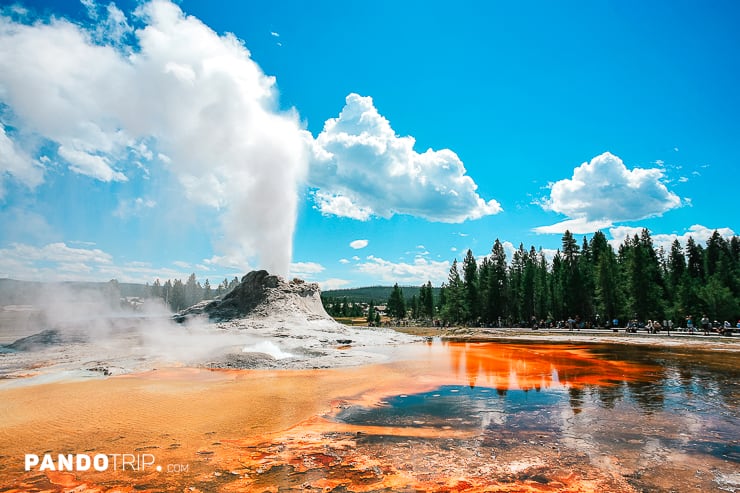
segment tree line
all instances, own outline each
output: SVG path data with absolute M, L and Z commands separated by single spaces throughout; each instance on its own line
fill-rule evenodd
M 177 312 L 204 300 L 209 300 L 226 294 L 239 284 L 239 280 L 236 276 L 230 281 L 226 278 L 214 289 L 207 278 L 202 285 L 197 279 L 193 272 L 184 283 L 181 279 L 167 280 L 164 284 L 157 278 L 149 288 L 151 298 L 160 299 L 174 312 Z
M 673 319 L 679 327 L 687 316 L 698 317 L 704 315 L 717 320 L 738 320 L 740 311 L 740 237 L 725 239 L 715 230 L 704 247 L 689 236 L 684 248 L 676 239 L 668 251 L 655 247 L 648 229 L 643 229 L 641 233 L 625 239 L 615 252 L 602 232 L 597 232 L 589 239 L 584 236 L 581 245 L 569 230 L 563 234 L 561 247 L 549 262 L 541 249 L 518 247 L 509 262 L 502 243 L 496 238 L 490 254 L 478 262 L 469 249 L 461 264 L 455 259 L 436 299 L 431 290 L 431 283 L 426 283 L 418 298 L 414 297 L 408 306 L 398 285 L 394 286 L 387 304 L 389 315 L 398 318 L 438 319 L 448 324 L 525 325 L 555 322 L 571 318 L 598 325 L 617 319 L 621 321 L 636 319 L 641 321 Z

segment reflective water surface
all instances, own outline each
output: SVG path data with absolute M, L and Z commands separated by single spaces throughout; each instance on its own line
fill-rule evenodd
M 63 477 L 47 474 L 26 485 L 26 489 L 61 491 L 61 485 L 111 491 L 136 482 L 138 490 L 215 491 L 740 491 L 740 357 L 734 353 L 613 345 L 497 343 L 432 343 L 399 349 L 394 363 L 357 369 L 268 372 L 216 373 L 214 382 L 201 377 L 205 399 L 218 399 L 226 388 L 235 395 L 223 411 L 238 422 L 220 426 L 215 418 L 208 436 L 193 446 L 194 437 L 181 441 L 173 450 L 167 441 L 179 431 L 148 430 L 151 437 L 136 443 L 172 460 L 189 464 L 187 472 L 178 474 L 76 474 Z M 266 402 L 282 402 L 273 412 L 278 413 L 307 389 L 321 411 L 262 427 L 232 402 L 256 403 L 265 392 L 274 392 Z M 11 483 L 25 475 L 16 471 L 7 456 L 0 460 L 0 475 Z M 130 424 L 123 415 L 115 421 L 123 434 Z M 168 390 L 147 390 L 150 401 Z M 255 385 L 269 376 L 275 383 L 267 387 Z M 301 379 L 299 387 L 280 387 L 293 379 Z M 168 379 L 162 374 L 153 377 L 162 386 Z
M 406 488 L 445 491 L 713 491 L 740 491 L 740 422 L 737 417 L 740 383 L 737 356 L 622 346 L 578 346 L 566 345 L 433 343 L 405 368 L 409 376 L 405 392 L 351 398 L 335 405 L 334 411 L 324 418 L 330 423 L 307 422 L 282 435 L 279 454 L 273 446 L 258 447 L 257 462 L 277 452 L 275 476 L 267 480 L 297 485 L 314 474 L 317 468 L 295 466 L 297 459 L 315 454 L 330 458 L 317 486 L 359 491 Z M 351 444 L 333 445 L 331 432 L 351 434 Z M 312 433 L 321 428 L 324 441 Z

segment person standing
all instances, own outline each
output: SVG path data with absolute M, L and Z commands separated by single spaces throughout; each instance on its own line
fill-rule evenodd
M 701 320 L 701 326 L 705 336 L 709 334 L 710 325 L 710 322 L 706 314 L 704 314 Z

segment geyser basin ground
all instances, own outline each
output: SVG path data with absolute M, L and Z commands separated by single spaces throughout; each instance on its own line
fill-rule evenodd
M 0 483 L 11 491 L 279 491 L 734 491 L 740 489 L 740 422 L 738 414 L 740 376 L 739 353 L 718 353 L 623 345 L 530 343 L 446 343 L 435 341 L 394 348 L 393 362 L 362 367 L 320 370 L 248 370 L 166 369 L 102 379 L 0 389 Z M 25 454 L 151 454 L 162 471 L 154 467 L 98 472 L 24 471 L 23 459 Z

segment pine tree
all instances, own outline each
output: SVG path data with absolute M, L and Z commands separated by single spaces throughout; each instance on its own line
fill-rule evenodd
M 509 270 L 508 277 L 509 281 L 508 286 L 509 287 L 508 298 L 511 302 L 511 310 L 510 314 L 517 324 L 525 322 L 527 306 L 525 302 L 524 283 L 524 274 L 527 254 L 521 242 L 519 247 L 514 253 Z
M 710 277 L 719 271 L 720 263 L 725 250 L 725 241 L 718 231 L 714 230 L 711 236 L 707 241 L 707 246 L 705 252 L 706 261 L 705 262 L 705 271 L 707 276 Z
M 375 317 L 376 313 L 375 308 L 375 302 L 371 301 L 368 307 L 368 311 L 367 318 L 368 325 L 372 325 L 375 321 Z
M 151 287 L 150 294 L 151 297 L 157 299 L 162 298 L 162 286 L 159 278 L 157 278 L 154 282 Z
M 172 311 L 177 312 L 187 307 L 186 302 L 187 304 L 184 285 L 180 279 L 176 279 L 173 284 L 169 301 L 169 305 Z
M 186 306 L 191 306 L 193 305 L 202 299 L 201 287 L 198 283 L 196 278 L 195 273 L 191 273 L 186 282 L 184 286 L 184 298 Z
M 565 301 L 565 286 L 566 282 L 565 267 L 561 252 L 558 250 L 553 258 L 552 266 L 552 270 L 550 282 L 550 295 L 553 317 L 557 320 L 565 320 L 568 316 Z
M 492 248 L 490 272 L 488 277 L 487 288 L 486 310 L 489 315 L 491 323 L 498 323 L 499 320 L 505 321 L 509 314 L 509 309 L 507 296 L 508 286 L 508 279 L 506 255 L 504 248 L 499 239 L 496 239 Z
M 203 296 L 202 296 L 204 300 L 208 300 L 212 299 L 213 295 L 213 293 L 208 279 L 206 279 L 203 286 Z
M 593 308 L 594 304 L 593 294 L 595 290 L 594 279 L 594 268 L 592 255 L 590 246 L 585 236 L 584 237 L 582 243 L 578 264 L 578 271 L 580 282 L 577 293 L 579 301 L 578 312 L 585 320 L 593 320 L 595 313 Z
M 459 323 L 464 322 L 467 318 L 468 314 L 466 310 L 465 297 L 465 288 L 458 269 L 457 259 L 455 259 L 450 269 L 448 277 L 448 283 L 445 292 L 445 305 L 443 309 L 444 318 L 451 323 Z
M 397 283 L 394 286 L 387 303 L 387 309 L 389 316 L 393 317 L 397 319 L 401 319 L 405 318 L 406 314 L 406 309 L 405 302 L 402 290 L 399 287 Z
M 662 319 L 664 314 L 663 299 L 663 282 L 659 262 L 648 230 L 644 228 L 639 236 L 635 235 L 627 252 L 627 264 L 630 310 L 638 320 L 657 319 Z
M 463 261 L 463 278 L 465 322 L 476 321 L 479 317 L 480 312 L 479 305 L 478 270 L 476 261 L 471 250 L 469 248 Z
M 442 283 L 440 287 L 438 302 L 437 306 L 435 311 L 443 318 L 445 317 L 444 312 L 447 302 L 447 293 L 446 295 L 447 288 L 446 284 Z
M 419 312 L 420 316 L 431 320 L 434 316 L 434 303 L 432 286 L 430 281 L 420 287 L 419 304 Z
M 682 319 L 688 312 L 688 307 L 684 306 L 683 291 L 683 285 L 686 275 L 686 259 L 679 241 L 675 239 L 671 246 L 667 261 L 666 287 L 667 307 L 667 317 L 677 321 Z
M 737 300 L 727 286 L 723 285 L 717 274 L 709 277 L 708 281 L 698 289 L 698 296 L 703 304 L 702 311 L 708 315 L 711 319 L 720 321 L 731 320 L 740 312 L 740 307 Z
M 415 320 L 419 318 L 419 303 L 418 299 L 416 295 L 412 295 L 411 301 L 410 302 L 411 318 Z
M 602 322 L 609 322 L 615 319 L 622 319 L 624 310 L 621 300 L 622 300 L 620 285 L 621 285 L 616 255 L 610 245 L 606 244 L 595 258 L 598 258 L 594 272 L 595 296 L 594 306 L 596 313 L 600 315 Z
M 162 298 L 165 304 L 169 307 L 171 307 L 170 303 L 170 299 L 172 294 L 172 288 L 173 288 L 171 280 L 168 279 L 163 286 L 162 293 Z
M 581 312 L 583 307 L 582 298 L 583 287 L 579 263 L 580 251 L 577 242 L 570 231 L 566 230 L 562 239 L 562 259 L 563 263 L 562 278 L 563 299 L 565 311 L 569 316 L 583 315 Z
M 535 282 L 534 291 L 534 301 L 535 315 L 538 320 L 549 318 L 551 310 L 548 286 L 548 264 L 541 247 L 536 258 Z

